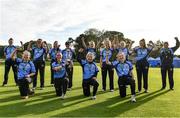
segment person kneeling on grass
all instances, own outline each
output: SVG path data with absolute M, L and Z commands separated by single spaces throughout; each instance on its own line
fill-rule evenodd
M 97 74 L 99 71 L 96 65 L 93 61 L 95 57 L 93 53 L 92 52 L 88 52 L 86 56 L 86 59 L 85 60 L 81 59 L 81 56 L 80 58 L 78 54 L 78 59 L 77 59 L 80 64 L 81 64 L 83 71 L 83 80 L 82 84 L 84 96 L 90 96 L 90 85 L 93 86 L 93 93 L 92 100 L 95 100 L 96 99 L 96 95 L 98 88 L 99 85 L 96 79 L 97 79 Z M 80 53 L 84 50 L 82 49 L 80 49 L 79 52 Z
M 15 54 L 17 51 L 17 49 L 15 49 L 11 55 L 11 59 L 15 61 L 17 63 L 18 67 L 18 82 L 20 94 L 23 99 L 28 99 L 29 96 L 27 95 L 33 95 L 34 93 L 35 92 L 29 89 L 29 85 L 32 81 L 31 77 L 33 77 L 34 76 L 36 71 L 35 68 L 35 67 L 32 61 L 30 61 L 31 54 L 29 53 L 31 52 L 25 51 L 24 51 L 22 55 L 22 59 L 16 57 Z
M 56 61 L 52 63 L 52 68 L 54 72 L 53 74 L 54 74 L 54 85 L 56 92 L 56 94 L 58 97 L 59 95 L 62 100 L 63 98 L 64 100 L 65 96 L 67 90 L 67 86 L 68 82 L 66 78 L 66 69 L 65 64 L 62 60 L 62 55 L 59 51 L 56 55 Z
M 132 71 L 133 67 L 131 63 L 132 62 L 127 61 L 126 58 L 125 54 L 122 52 L 121 52 L 117 54 L 117 60 L 113 61 L 112 64 L 113 66 L 116 70 L 118 76 L 118 80 L 119 92 L 121 97 L 125 97 L 126 95 L 126 85 L 130 85 L 131 89 L 131 95 L 132 93 L 131 100 L 132 102 L 136 102 L 135 95 L 135 82 Z

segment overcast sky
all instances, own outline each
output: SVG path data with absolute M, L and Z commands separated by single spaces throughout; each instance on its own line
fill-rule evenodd
M 82 33 L 89 28 L 96 28 L 100 30 L 115 30 L 124 33 L 125 37 L 129 38 L 138 42 L 142 38 L 155 41 L 159 39 L 165 41 L 169 41 L 170 46 L 174 46 L 175 42 L 174 37 L 177 36 L 180 38 L 180 4 L 179 0 L 0 0 L 0 45 L 7 44 L 7 39 L 11 37 L 15 38 L 15 44 L 19 46 L 19 41 L 22 40 L 25 42 L 31 40 L 36 40 L 37 38 L 41 38 L 46 40 L 51 43 L 57 40 L 61 43 L 62 47 L 69 36 L 70 37 L 76 38 L 80 33 Z M 180 48 L 176 53 L 180 54 Z

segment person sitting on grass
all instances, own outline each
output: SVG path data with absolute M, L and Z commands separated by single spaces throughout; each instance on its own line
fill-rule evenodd
M 95 63 L 94 61 L 93 63 L 94 58 L 95 58 L 93 53 L 92 52 L 88 52 L 86 56 L 86 59 L 84 60 L 80 58 L 83 58 L 79 56 L 79 54 L 78 55 L 78 59 L 77 59 L 80 64 L 81 64 L 83 71 L 83 83 L 82 81 L 83 92 L 84 96 L 90 96 L 90 85 L 93 86 L 93 93 L 92 100 L 95 100 L 96 98 L 96 94 L 98 89 L 99 83 L 97 81 L 97 75 L 99 71 L 96 64 Z M 80 53 L 83 52 L 83 49 L 80 49 L 79 52 Z
M 30 97 L 27 95 L 33 95 L 34 93 L 35 92 L 29 89 L 29 85 L 32 81 L 32 79 L 30 78 L 34 76 L 36 72 L 35 67 L 32 61 L 30 61 L 31 54 L 27 50 L 23 52 L 22 56 L 22 60 L 21 58 L 17 58 L 15 54 L 16 54 L 17 50 L 16 48 L 11 55 L 11 59 L 15 61 L 17 63 L 18 67 L 18 82 L 20 94 L 22 99 L 27 99 Z
M 62 100 L 63 98 L 64 100 L 65 96 L 67 90 L 67 86 L 68 82 L 66 78 L 66 69 L 65 64 L 62 60 L 62 55 L 59 51 L 56 55 L 56 61 L 52 63 L 52 68 L 54 72 L 53 75 L 54 73 L 53 79 L 54 77 L 54 85 L 56 92 L 56 94 L 58 97 L 59 95 Z
M 126 55 L 122 52 L 121 52 L 117 54 L 117 60 L 113 61 L 112 64 L 113 66 L 116 70 L 116 72 L 118 76 L 118 80 L 119 92 L 121 97 L 126 97 L 126 85 L 130 85 L 131 89 L 131 95 L 132 93 L 131 100 L 132 102 L 136 102 L 135 95 L 135 80 L 133 79 L 134 77 L 132 72 L 133 68 L 133 65 L 131 64 L 132 63 L 126 60 Z

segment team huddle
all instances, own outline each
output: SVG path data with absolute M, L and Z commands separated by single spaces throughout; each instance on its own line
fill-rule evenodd
M 63 99 L 65 98 L 66 92 L 68 90 L 72 90 L 73 82 L 73 62 L 76 58 L 80 64 L 82 68 L 82 72 L 83 77 L 82 84 L 83 92 L 84 96 L 91 96 L 91 99 L 95 100 L 99 85 L 97 77 L 99 70 L 97 66 L 96 61 L 98 59 L 100 63 L 102 82 L 102 91 L 106 91 L 106 83 L 107 73 L 109 76 L 109 88 L 110 92 L 114 92 L 114 71 L 115 69 L 118 77 L 118 84 L 120 97 L 125 97 L 127 85 L 130 85 L 131 93 L 131 101 L 136 103 L 135 80 L 132 70 L 133 70 L 133 65 L 129 58 L 130 55 L 135 54 L 135 64 L 137 76 L 137 80 L 138 90 L 139 94 L 142 90 L 142 79 L 143 83 L 144 92 L 147 93 L 148 91 L 148 72 L 149 68 L 148 57 L 154 48 L 154 44 L 146 46 L 145 38 L 139 41 L 139 45 L 132 49 L 130 47 L 132 46 L 127 45 L 125 41 L 120 41 L 115 47 L 109 39 L 105 39 L 102 43 L 101 47 L 99 49 L 95 44 L 95 42 L 91 41 L 86 45 L 83 38 L 81 39 L 83 43 L 83 48 L 78 49 L 78 53 L 75 54 L 74 50 L 71 47 L 71 43 L 66 41 L 65 46 L 67 47 L 63 50 L 61 50 L 57 40 L 55 41 L 52 48 L 48 49 L 46 42 L 41 39 L 38 39 L 35 46 L 32 46 L 32 42 L 30 40 L 27 50 L 21 49 L 23 51 L 22 58 L 18 58 L 17 55 L 18 48 L 13 45 L 13 40 L 11 37 L 9 40 L 9 45 L 4 49 L 4 53 L 6 58 L 5 63 L 5 69 L 3 86 L 6 86 L 8 81 L 8 75 L 11 65 L 14 73 L 14 77 L 16 84 L 19 88 L 20 94 L 23 99 L 27 99 L 29 95 L 33 95 L 37 86 L 37 76 L 39 70 L 40 76 L 40 88 L 44 89 L 45 60 L 46 57 L 51 60 L 50 67 L 51 65 L 51 83 L 55 88 L 56 95 Z M 166 88 L 166 76 L 168 72 L 169 85 L 170 90 L 174 90 L 173 69 L 173 60 L 174 52 L 180 47 L 180 43 L 177 37 L 175 37 L 176 43 L 176 47 L 169 48 L 168 42 L 164 42 L 163 48 L 160 51 L 161 68 L 162 84 L 162 90 Z M 33 86 L 31 89 L 28 85 L 33 82 Z M 90 90 L 92 86 L 93 90 L 92 97 Z M 101 54 L 97 55 L 97 50 L 99 50 Z M 33 56 L 31 61 L 31 53 L 32 52 Z

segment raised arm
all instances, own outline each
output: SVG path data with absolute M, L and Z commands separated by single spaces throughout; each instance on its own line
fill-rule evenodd
M 24 46 L 22 41 L 20 41 L 21 47 L 16 50 L 20 51 L 24 51 Z
M 170 49 L 174 50 L 172 51 L 175 52 L 180 46 L 180 42 L 178 38 L 178 37 L 173 38 L 176 40 L 176 45 Z
M 84 37 L 81 38 L 83 46 L 86 50 L 87 47 L 84 40 Z
M 129 46 L 127 48 L 130 50 L 131 49 L 133 44 L 134 44 L 134 41 L 130 41 Z
M 78 51 L 77 57 L 77 61 L 81 64 L 82 56 L 82 52 L 83 54 L 84 49 L 80 48 Z
M 32 50 L 32 41 L 30 41 L 28 45 L 27 50 L 30 51 Z

